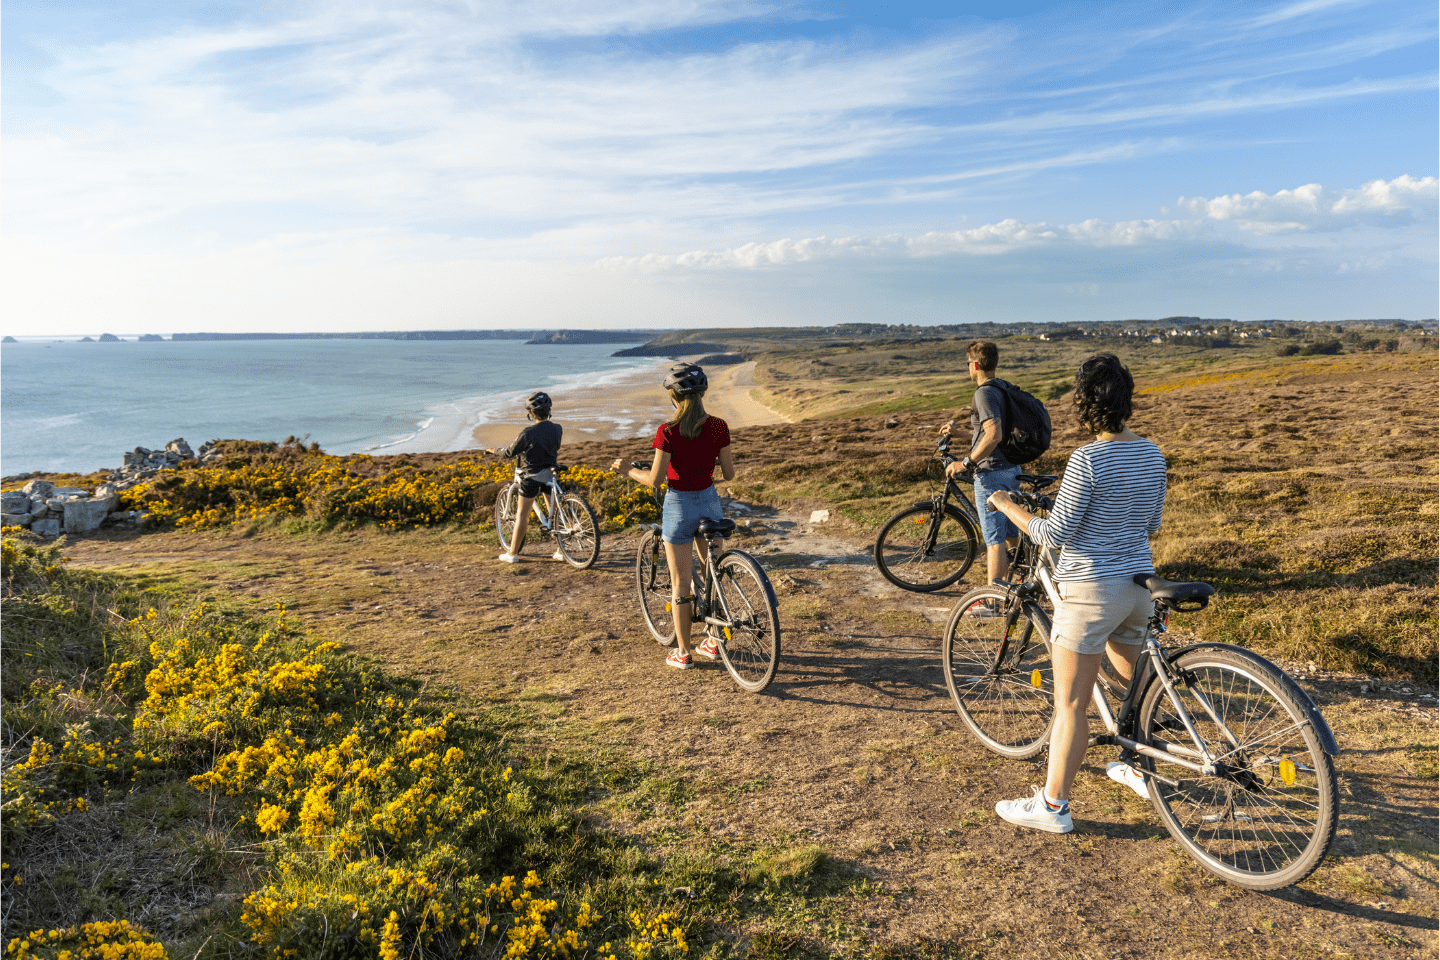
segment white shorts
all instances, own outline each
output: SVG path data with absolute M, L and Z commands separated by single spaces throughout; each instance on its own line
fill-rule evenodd
M 1059 581 L 1056 585 L 1061 601 L 1055 615 L 1051 633 L 1051 644 L 1081 654 L 1097 654 L 1105 649 L 1107 641 L 1135 645 L 1142 643 L 1153 606 L 1149 590 L 1134 583 L 1130 576 L 1094 581 Z

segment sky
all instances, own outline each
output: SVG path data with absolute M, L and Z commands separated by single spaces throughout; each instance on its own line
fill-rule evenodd
M 153 0 L 7 0 L 0 15 L 0 304 L 5 334 L 718 326 L 1114 320 L 1176 316 L 1309 321 L 1437 316 L 1437 267 L 1437 9 L 1433 0 L 1312 0 L 1229 3 L 1080 2 L 772 3 L 761 0 L 541 0 L 381 3 L 353 0 L 178 4 Z

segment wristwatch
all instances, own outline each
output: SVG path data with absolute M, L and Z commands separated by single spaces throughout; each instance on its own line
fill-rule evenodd
M 962 467 L 966 472 L 974 469 L 974 462 L 967 456 L 960 461 Z

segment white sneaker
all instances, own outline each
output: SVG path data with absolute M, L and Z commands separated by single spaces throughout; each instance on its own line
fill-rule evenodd
M 552 559 L 562 561 L 566 561 L 566 558 L 562 551 L 557 549 L 552 555 Z
M 1050 810 L 1041 787 L 1032 787 L 1032 796 L 1027 799 L 1018 799 L 998 802 L 995 807 L 996 814 L 1005 821 L 1020 826 L 1052 833 L 1068 833 L 1073 831 L 1073 824 L 1067 801 L 1057 810 Z
M 1149 795 L 1145 778 L 1134 768 L 1120 761 L 1113 761 L 1106 765 L 1106 773 L 1109 778 L 1130 788 L 1143 799 L 1149 800 Z
M 520 563 L 521 561 L 520 557 L 508 552 L 499 555 L 498 558 L 500 561 L 512 564 Z

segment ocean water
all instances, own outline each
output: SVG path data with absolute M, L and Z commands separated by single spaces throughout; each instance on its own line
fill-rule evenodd
M 561 393 L 568 386 L 601 386 L 654 366 L 654 359 L 611 357 L 623 344 L 526 346 L 522 341 L 408 341 L 350 340 L 200 342 L 124 342 L 24 341 L 0 345 L 0 476 L 32 471 L 81 472 L 118 467 L 124 452 L 138 446 L 158 448 L 181 436 L 194 448 L 210 438 L 280 440 L 292 434 L 318 443 L 329 453 L 452 451 L 475 446 L 470 431 L 503 409 L 509 412 L 536 388 Z

